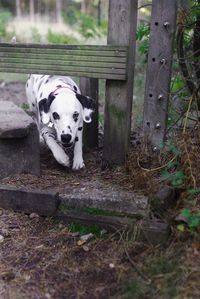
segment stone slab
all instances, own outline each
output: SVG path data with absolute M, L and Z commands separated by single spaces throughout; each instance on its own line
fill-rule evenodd
M 11 175 L 24 173 L 27 174 L 31 174 L 40 175 L 40 156 L 39 137 L 39 133 L 36 125 L 30 116 L 29 116 L 20 108 L 10 102 L 6 102 L 0 101 L 0 178 L 4 178 Z
M 50 216 L 54 215 L 58 207 L 59 203 L 59 198 L 58 193 L 47 192 L 41 191 L 33 191 L 27 190 L 23 188 L 19 189 L 15 187 L 4 186 L 0 185 L 0 207 L 4 209 L 10 209 L 16 211 L 22 211 L 29 214 L 34 212 L 42 216 Z
M 138 192 L 128 191 L 124 190 L 118 186 L 114 185 L 106 185 L 100 181 L 95 183 L 94 187 L 90 182 L 85 182 L 84 188 L 74 186 L 67 191 L 67 186 L 64 194 L 60 192 L 60 197 L 62 204 L 71 209 L 75 209 L 92 208 L 99 209 L 121 213 L 126 214 L 134 215 L 135 217 L 142 218 L 146 216 L 148 212 L 148 198 Z
M 24 111 L 24 110 L 18 107 L 13 103 L 8 101 L 0 101 L 0 138 L 22 138 L 26 137 L 29 133 L 30 128 L 32 125 L 33 121 Z

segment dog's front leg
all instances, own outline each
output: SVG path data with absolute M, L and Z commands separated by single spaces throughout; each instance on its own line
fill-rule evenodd
M 55 135 L 54 131 L 50 128 L 46 127 L 43 127 L 41 131 L 43 137 L 47 145 L 53 154 L 58 163 L 64 166 L 69 167 L 70 163 L 69 158 L 63 149 L 59 145 L 56 141 Z
M 81 169 L 81 168 L 85 167 L 84 160 L 83 162 L 82 145 L 82 139 L 83 127 L 83 123 L 81 123 L 78 129 L 77 134 L 76 140 L 74 148 L 74 152 L 73 167 L 71 167 L 75 170 Z

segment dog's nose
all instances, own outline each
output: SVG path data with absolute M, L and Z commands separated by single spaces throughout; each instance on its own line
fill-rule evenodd
M 71 139 L 71 135 L 69 134 L 62 134 L 61 137 L 61 141 L 64 143 L 68 144 L 69 143 Z

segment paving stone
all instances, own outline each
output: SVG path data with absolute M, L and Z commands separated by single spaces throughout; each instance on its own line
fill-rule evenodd
M 39 134 L 37 128 L 37 126 L 34 122 L 31 117 L 26 114 L 23 110 L 15 105 L 11 102 L 5 101 L 0 101 L 0 179 L 14 174 L 26 173 L 38 175 L 40 174 L 40 159 L 39 138 Z

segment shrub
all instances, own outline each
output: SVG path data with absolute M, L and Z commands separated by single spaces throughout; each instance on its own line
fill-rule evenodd
M 49 29 L 47 37 L 47 39 L 49 43 L 62 44 L 77 44 L 78 42 L 78 41 L 75 37 L 66 35 L 62 33 L 57 33 L 53 32 Z
M 1 9 L 0 12 L 0 38 L 5 38 L 7 35 L 7 29 L 6 31 L 8 23 L 11 17 L 11 13 L 7 10 Z

